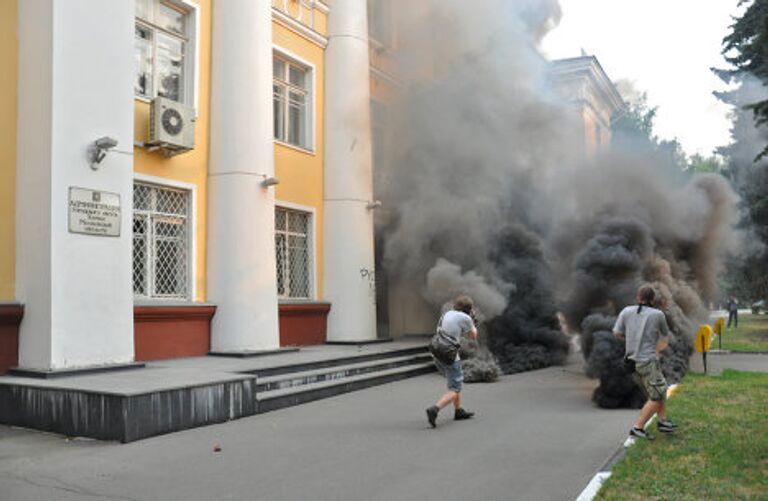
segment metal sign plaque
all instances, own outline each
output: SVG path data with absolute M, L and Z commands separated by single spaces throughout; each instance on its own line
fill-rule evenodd
M 69 232 L 99 236 L 120 236 L 121 211 L 120 194 L 74 187 L 69 187 Z

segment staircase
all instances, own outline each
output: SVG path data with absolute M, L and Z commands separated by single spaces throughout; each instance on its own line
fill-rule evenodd
M 431 356 L 424 346 L 380 353 L 325 360 L 252 371 L 257 377 L 256 396 L 258 412 L 266 412 L 391 382 L 435 371 Z
M 153 436 L 237 419 L 432 372 L 436 370 L 426 346 L 413 343 L 394 344 L 373 349 L 363 347 L 340 350 L 308 350 L 292 358 L 284 352 L 264 363 L 266 357 L 233 361 L 212 357 L 199 357 L 149 363 L 143 369 L 99 374 L 72 375 L 53 380 L 15 376 L 3 376 L 0 380 L 0 423 L 60 433 L 69 436 L 82 436 L 105 440 L 118 440 L 125 443 Z

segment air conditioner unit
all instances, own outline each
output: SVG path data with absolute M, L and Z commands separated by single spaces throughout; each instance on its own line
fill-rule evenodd
M 161 149 L 166 155 L 171 156 L 189 151 L 194 148 L 195 121 L 195 114 L 194 109 L 164 97 L 157 97 L 151 101 L 149 140 L 147 144 L 151 149 Z

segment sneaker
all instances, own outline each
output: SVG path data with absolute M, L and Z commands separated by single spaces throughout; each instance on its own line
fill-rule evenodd
M 460 408 L 455 410 L 454 420 L 463 420 L 472 418 L 475 414 L 474 412 L 469 412 L 462 408 Z
M 438 406 L 433 406 L 425 410 L 427 411 L 426 412 L 428 420 L 428 421 L 431 427 L 434 428 L 436 427 L 436 420 L 439 410 Z
M 657 423 L 657 428 L 659 432 L 667 433 L 671 433 L 677 431 L 678 426 L 670 421 L 660 420 Z
M 641 438 L 649 440 L 654 440 L 655 437 L 645 432 L 645 430 L 634 427 L 630 430 L 629 435 L 633 437 Z

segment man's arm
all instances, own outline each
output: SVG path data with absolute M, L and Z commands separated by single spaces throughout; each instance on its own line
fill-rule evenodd
M 478 335 L 477 326 L 476 328 L 477 321 L 475 316 L 473 312 L 466 315 L 465 322 L 462 326 L 462 332 L 467 334 L 473 339 L 477 339 Z
M 656 352 L 657 358 L 661 356 L 661 352 L 668 347 L 669 343 L 668 344 L 668 339 L 667 337 L 664 337 L 660 338 L 656 345 Z
M 625 323 L 624 316 L 621 314 L 624 312 L 620 312 L 613 328 L 612 333 L 614 337 L 620 340 L 624 340 Z
M 666 320 L 666 316 L 662 313 L 661 315 L 659 331 L 659 338 L 656 345 L 656 352 L 657 358 L 661 356 L 661 352 L 669 346 L 669 329 L 668 324 Z

